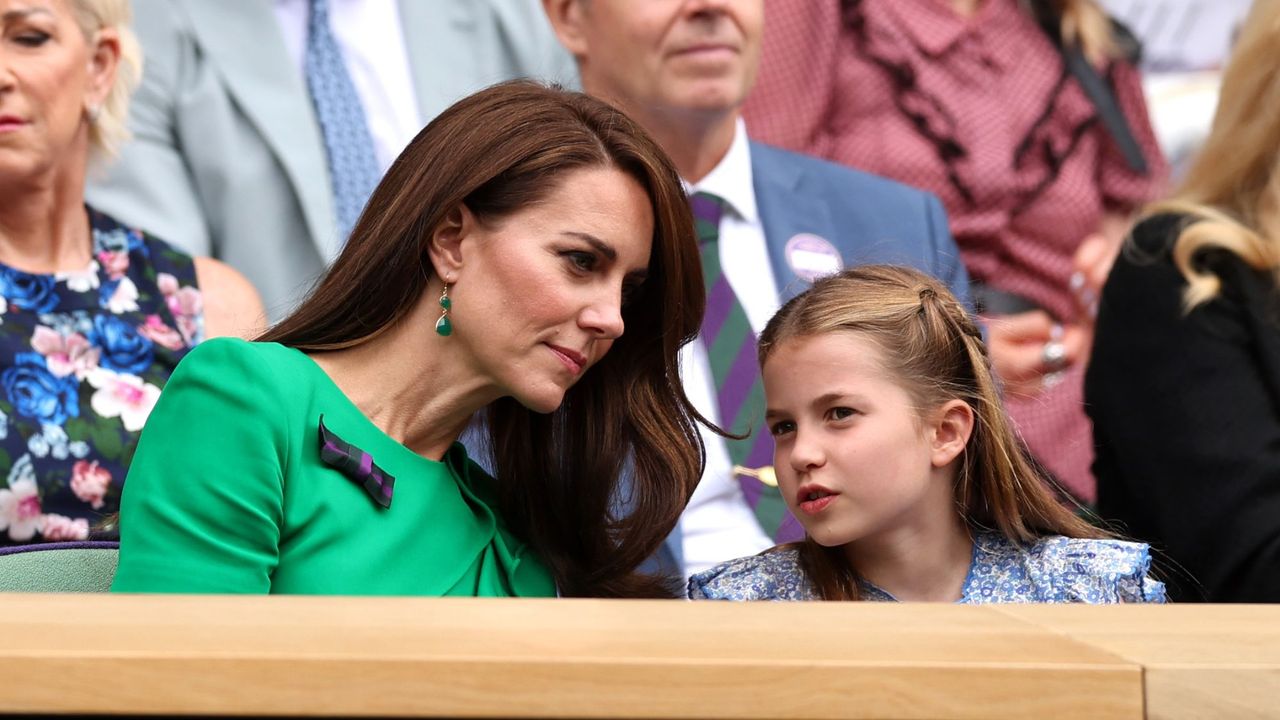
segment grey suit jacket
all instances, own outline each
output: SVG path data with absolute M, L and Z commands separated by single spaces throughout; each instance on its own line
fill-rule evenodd
M 144 75 L 131 109 L 130 124 L 134 137 L 104 173 L 90 179 L 89 204 L 195 254 L 217 256 L 245 274 L 262 294 L 271 320 L 279 319 L 297 304 L 340 247 L 322 137 L 300 72 L 289 57 L 270 0 L 133 0 L 135 27 L 146 56 Z M 537 0 L 400 0 L 400 14 L 420 112 L 424 124 L 458 99 L 495 82 L 525 76 L 577 84 L 572 60 L 557 42 Z

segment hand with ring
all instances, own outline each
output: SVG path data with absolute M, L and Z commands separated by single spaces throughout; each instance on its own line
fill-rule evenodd
M 1066 369 L 1086 357 L 1090 338 L 1089 328 L 1084 325 L 1061 325 L 1045 312 L 1037 311 L 987 318 L 989 345 L 993 366 L 1007 395 L 1022 397 L 1034 397 L 1061 380 Z

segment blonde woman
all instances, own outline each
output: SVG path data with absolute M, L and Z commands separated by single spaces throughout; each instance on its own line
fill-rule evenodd
M 1164 547 L 1185 573 L 1171 573 L 1171 594 L 1180 599 L 1219 602 L 1280 602 L 1280 295 L 1276 294 L 1280 264 L 1280 53 L 1280 0 L 1259 0 L 1253 7 L 1223 79 L 1221 97 L 1210 136 L 1175 196 L 1151 208 L 1108 278 L 1102 297 L 1095 348 L 1085 388 L 1098 446 L 1099 510 L 1103 516 L 1123 521 L 1129 532 Z
M 219 262 L 191 257 L 83 203 L 85 180 L 92 159 L 106 159 L 123 139 L 129 94 L 138 79 L 140 59 L 129 29 L 129 6 L 125 0 L 0 0 L 0 480 L 0 544 L 84 540 L 96 522 L 114 511 L 138 435 L 164 383 L 181 357 L 205 336 L 255 332 L 263 310 L 255 292 L 241 276 Z
M 1165 170 L 1145 109 L 1131 38 L 1113 26 L 1094 0 L 770 0 L 766 7 L 763 59 L 757 85 L 744 110 L 749 133 L 757 140 L 825 158 L 926 189 L 941 197 L 970 280 L 973 303 L 987 319 L 992 358 L 1012 417 L 1033 454 L 1079 501 L 1093 502 L 1090 426 L 1081 406 L 1082 379 L 1097 292 L 1135 210 L 1159 195 Z M 1102 89 L 1102 102 L 1086 90 Z

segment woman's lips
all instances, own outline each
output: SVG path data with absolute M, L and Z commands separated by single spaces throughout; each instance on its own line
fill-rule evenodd
M 0 115 L 0 132 L 13 131 L 26 126 L 27 122 L 15 116 L 7 115 Z
M 577 351 L 548 343 L 547 345 L 551 350 L 572 373 L 576 375 L 582 371 L 585 366 L 587 360 L 585 356 Z

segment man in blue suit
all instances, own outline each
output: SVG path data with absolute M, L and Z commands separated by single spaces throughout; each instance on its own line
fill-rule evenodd
M 757 72 L 762 34 L 763 0 L 542 0 L 561 43 L 575 56 L 585 91 L 625 109 L 666 149 L 694 195 L 710 199 L 716 218 L 699 217 L 706 265 L 719 266 L 709 284 L 725 279 L 752 330 L 757 334 L 782 303 L 805 289 L 815 277 L 857 264 L 891 263 L 915 266 L 942 279 L 967 303 L 968 280 L 937 198 L 885 179 L 749 141 L 739 111 Z M 753 554 L 781 540 L 797 539 L 798 524 L 784 514 L 772 477 L 771 446 L 761 416 L 753 416 L 752 437 L 763 436 L 764 455 L 751 465 L 740 464 L 724 438 L 706 431 L 707 470 L 661 560 L 689 575 L 728 559 Z M 706 342 L 699 341 L 686 349 L 682 370 L 688 396 L 707 417 L 741 432 L 734 419 L 723 417 L 725 387 Z M 719 246 L 710 263 L 706 262 L 708 236 Z M 708 316 L 715 312 L 717 291 L 711 287 Z M 774 519 L 764 508 L 774 502 Z

